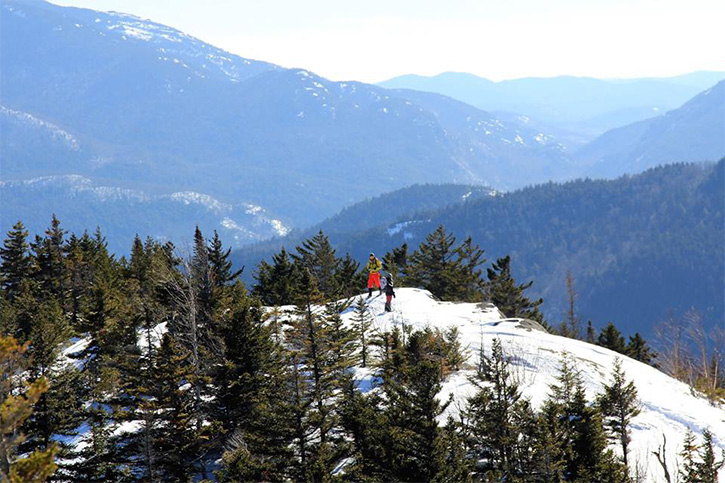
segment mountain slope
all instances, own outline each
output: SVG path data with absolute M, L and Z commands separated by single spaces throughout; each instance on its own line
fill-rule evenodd
M 703 90 L 725 78 L 725 72 L 698 72 L 676 77 L 611 80 L 566 76 L 550 78 L 524 78 L 495 82 L 466 73 L 447 72 L 431 77 L 408 75 L 398 77 L 379 83 L 382 87 L 400 89 L 412 89 L 443 94 L 488 111 L 507 111 L 523 114 L 543 124 L 569 130 L 590 140 L 609 129 L 652 117 L 679 106 Z
M 87 178 L 75 175 L 41 177 L 19 181 L 0 181 L 0 203 L 3 207 L 2 225 L 11 225 L 20 220 L 30 232 L 40 234 L 50 226 L 51 214 L 55 214 L 61 222 L 63 228 L 78 233 L 93 231 L 98 227 L 107 239 L 111 251 L 120 254 L 129 253 L 135 233 L 144 238 L 148 236 L 156 240 L 173 240 L 181 250 L 189 248 L 196 225 L 209 238 L 215 229 L 222 239 L 230 240 L 230 245 L 236 246 L 286 234 L 288 230 L 284 223 L 268 213 L 261 207 L 249 204 L 230 204 L 221 202 L 206 194 L 188 191 L 159 195 L 136 190 L 99 185 Z
M 624 173 L 635 173 L 659 164 L 676 161 L 691 161 L 716 160 L 725 155 L 725 81 L 721 81 L 713 87 L 699 94 L 679 108 L 668 112 L 663 116 L 650 119 L 609 131 L 576 152 L 575 156 L 581 163 L 590 165 L 588 174 L 594 176 L 612 176 Z
M 687 428 L 699 435 L 707 428 L 714 434 L 717 446 L 725 449 L 725 413 L 721 407 L 710 405 L 705 399 L 694 396 L 687 385 L 671 378 L 651 367 L 601 347 L 527 328 L 519 319 L 503 319 L 496 307 L 476 304 L 457 304 L 435 301 L 428 292 L 415 289 L 397 289 L 393 314 L 384 313 L 382 297 L 370 303 L 375 319 L 372 324 L 376 331 L 384 331 L 406 324 L 415 329 L 437 328 L 443 331 L 451 327 L 459 328 L 462 346 L 468 349 L 470 366 L 474 365 L 481 345 L 489 354 L 494 339 L 499 339 L 513 366 L 512 371 L 521 384 L 525 398 L 529 398 L 535 408 L 540 408 L 550 391 L 550 385 L 555 383 L 562 356 L 568 354 L 575 368 L 581 372 L 589 400 L 602 391 L 604 383 L 609 383 L 615 358 L 620 358 L 627 378 L 633 381 L 637 389 L 642 411 L 632 422 L 631 449 L 630 460 L 645 470 L 645 481 L 662 481 L 663 471 L 651 453 L 662 445 L 662 437 L 666 435 L 667 451 L 670 455 L 678 454 Z M 444 401 L 451 395 L 454 399 L 447 412 L 439 418 L 442 423 L 448 415 L 457 413 L 466 398 L 476 390 L 467 378 L 473 371 L 469 369 L 453 374 L 444 384 L 439 398 Z M 351 325 L 355 310 L 349 309 L 343 319 Z M 360 386 L 370 388 L 370 374 L 361 372 L 366 376 Z M 725 468 L 720 474 L 725 476 Z
M 400 214 L 395 221 L 347 232 L 330 231 L 331 240 L 340 253 L 350 252 L 357 260 L 364 260 L 370 251 L 382 254 L 406 242 L 413 250 L 441 223 L 461 240 L 468 235 L 485 250 L 489 262 L 511 253 L 513 274 L 518 281 L 535 280 L 529 295 L 546 299 L 543 309 L 552 324 L 562 320 L 567 306 L 566 273 L 571 270 L 578 294 L 577 310 L 584 321 L 591 318 L 597 327 L 612 321 L 626 333 L 640 332 L 647 337 L 652 336 L 652 324 L 666 317 L 670 311 L 678 315 L 691 307 L 697 308 L 711 327 L 722 323 L 721 315 L 725 309 L 725 248 L 722 241 L 725 237 L 725 160 L 715 164 L 664 166 L 635 176 L 606 181 L 581 180 L 562 184 L 545 184 L 509 193 L 481 197 L 423 213 Z M 290 250 L 298 241 L 283 238 L 273 244 L 235 252 L 237 264 L 255 268 L 260 258 L 267 258 L 283 244 Z M 365 213 L 363 206 L 349 208 L 348 213 Z M 377 202 L 385 207 L 392 195 Z
M 104 185 L 138 189 L 159 195 L 183 190 L 206 193 L 228 204 L 247 203 L 262 206 L 300 225 L 313 224 L 356 201 L 417 182 L 497 182 L 503 189 L 535 182 L 541 172 L 561 177 L 567 156 L 552 141 L 545 151 L 534 141 L 518 144 L 516 136 L 531 131 L 514 120 L 503 123 L 485 112 L 474 110 L 478 120 L 497 126 L 497 137 L 461 124 L 459 129 L 444 127 L 439 115 L 398 93 L 356 82 L 332 82 L 301 69 L 286 69 L 233 55 L 165 26 L 127 15 L 61 7 L 39 1 L 5 0 L 0 33 L 4 56 L 0 57 L 2 103 L 6 111 L 28 114 L 72 135 L 80 147 L 80 155 L 63 149 L 35 150 L 31 164 L 27 156 L 6 158 L 3 179 L 72 174 L 84 176 Z M 469 117 L 473 109 L 441 96 L 435 102 L 462 119 Z M 3 135 L 2 144 L 28 145 L 23 133 L 15 132 L 11 139 Z

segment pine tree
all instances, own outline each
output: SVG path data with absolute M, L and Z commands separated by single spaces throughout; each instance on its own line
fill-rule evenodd
M 354 308 L 355 312 L 352 322 L 353 330 L 357 339 L 357 345 L 359 349 L 361 367 L 367 367 L 369 362 L 369 350 L 370 342 L 368 335 L 372 322 L 368 307 L 363 298 L 359 298 L 356 303 Z
M 286 363 L 282 349 L 273 340 L 272 328 L 261 321 L 261 307 L 247 295 L 239 283 L 234 288 L 229 317 L 225 321 L 222 332 L 224 343 L 224 363 L 217 380 L 220 411 L 219 419 L 223 420 L 225 439 L 224 470 L 219 474 L 221 481 L 239 481 L 271 479 L 281 480 L 291 455 L 289 448 L 292 438 L 292 421 L 286 391 Z
M 621 333 L 612 322 L 609 322 L 605 328 L 600 333 L 598 339 L 598 345 L 605 347 L 616 352 L 624 354 L 626 350 L 625 340 Z
M 317 288 L 317 283 L 310 270 L 303 269 L 294 318 L 287 333 L 287 341 L 289 349 L 294 352 L 294 389 L 293 404 L 297 409 L 297 442 L 302 459 L 300 469 L 308 478 L 315 480 L 328 477 L 333 469 L 332 464 L 334 460 L 332 432 L 338 425 L 338 417 L 333 403 L 340 373 L 338 350 L 342 347 L 335 338 L 330 309 L 323 308 L 323 295 Z M 308 436 L 315 433 L 317 441 L 311 441 Z
M 591 343 L 589 344 L 594 344 L 596 340 L 596 331 L 594 328 L 591 320 L 589 320 L 587 324 L 586 338 L 586 342 Z
M 29 384 L 24 378 L 27 365 L 27 345 L 20 346 L 14 338 L 2 337 L 0 341 L 0 374 L 4 374 L 0 381 L 0 476 L 2 480 L 13 483 L 46 481 L 56 470 L 54 459 L 57 449 L 55 445 L 50 445 L 43 451 L 37 450 L 27 456 L 19 457 L 17 453 L 18 447 L 24 440 L 24 436 L 20 431 L 21 424 L 32 414 L 33 407 L 47 389 L 47 382 L 42 377 Z
M 33 261 L 29 251 L 29 246 L 27 242 L 28 232 L 21 221 L 18 221 L 8 233 L 8 237 L 4 240 L 3 245 L 0 249 L 0 288 L 3 289 L 8 300 L 12 300 L 17 292 L 22 281 L 30 278 L 32 273 Z
M 579 318 L 576 314 L 576 301 L 578 294 L 574 287 L 574 282 L 573 277 L 570 271 L 567 271 L 566 277 L 567 299 L 568 304 L 567 307 L 566 319 L 563 323 L 560 332 L 564 336 L 577 339 L 581 339 L 581 322 Z
M 657 357 L 657 353 L 651 349 L 647 343 L 638 332 L 633 335 L 635 336 L 630 336 L 629 341 L 625 349 L 624 354 L 634 359 L 649 365 L 654 365 L 654 361 Z
M 703 438 L 704 442 L 701 446 L 699 454 L 700 461 L 694 466 L 700 482 L 704 483 L 717 483 L 719 470 L 725 465 L 725 451 L 723 451 L 718 462 L 713 447 L 713 435 L 707 428 L 703 433 Z
M 488 280 L 487 289 L 487 293 L 488 299 L 508 317 L 515 318 L 525 318 L 534 320 L 538 322 L 543 322 L 543 317 L 538 308 L 543 303 L 543 299 L 532 301 L 524 296 L 524 291 L 528 289 L 533 285 L 533 280 L 521 285 L 517 285 L 511 274 L 511 258 L 507 255 L 506 257 L 500 258 L 487 270 L 487 276 Z
M 678 472 L 681 479 L 682 483 L 700 483 L 697 473 L 697 464 L 696 459 L 698 447 L 697 446 L 694 434 L 688 429 L 684 437 L 683 448 L 680 454 L 681 462 Z
M 191 360 L 192 356 L 190 351 L 168 334 L 166 333 L 156 355 L 156 367 L 153 374 L 153 386 L 157 410 L 163 412 L 162 421 L 154 432 L 154 447 L 156 452 L 155 465 L 157 473 L 162 480 L 186 481 L 203 472 L 205 444 L 214 428 L 209 426 L 203 426 L 198 419 L 200 415 L 194 390 L 194 379 L 199 377 Z
M 335 283 L 340 289 L 339 296 L 349 298 L 360 292 L 361 288 L 365 286 L 366 281 L 365 274 L 361 271 L 359 262 L 353 260 L 349 253 L 339 261 L 339 265 L 335 275 Z
M 408 246 L 406 242 L 403 246 L 397 247 L 385 254 L 382 260 L 383 270 L 387 273 L 392 275 L 393 280 L 397 281 L 405 277 L 407 272 L 408 252 Z
M 259 297 L 266 306 L 275 306 L 292 304 L 296 295 L 296 287 L 298 283 L 299 275 L 299 267 L 292 262 L 289 255 L 283 247 L 279 254 L 273 255 L 272 266 L 264 261 L 261 262 L 255 275 L 256 283 L 252 290 L 253 295 Z
M 410 257 L 407 264 L 405 282 L 408 285 L 423 287 L 431 292 L 434 296 L 444 300 L 469 301 L 476 301 L 482 292 L 483 284 L 481 277 L 482 272 L 478 267 L 484 263 L 483 252 L 469 237 L 459 246 L 455 246 L 456 239 L 453 234 L 447 233 L 441 224 L 435 231 L 427 235 L 426 239 Z
M 233 263 L 229 260 L 231 253 L 231 247 L 225 250 L 216 230 L 214 230 L 214 234 L 208 245 L 208 257 L 211 270 L 212 283 L 217 287 L 226 286 L 242 275 L 244 267 L 239 270 L 233 270 Z
M 293 258 L 303 270 L 307 269 L 316 281 L 317 287 L 320 292 L 326 300 L 336 299 L 341 293 L 343 288 L 339 285 L 337 274 L 340 268 L 341 260 L 337 258 L 335 251 L 332 247 L 328 238 L 321 230 L 318 234 L 306 240 L 300 245 L 296 247 L 297 253 L 293 255 Z
M 626 382 L 621 359 L 615 358 L 611 384 L 604 384 L 604 392 L 599 396 L 598 401 L 604 419 L 604 423 L 611 439 L 619 443 L 622 450 L 622 460 L 625 466 L 628 467 L 628 460 L 629 444 L 631 440 L 629 427 L 632 419 L 641 412 L 637 400 L 637 390 L 632 381 Z
M 511 372 L 510 360 L 504 354 L 500 339 L 494 339 L 491 356 L 486 355 L 482 346 L 479 353 L 479 360 L 476 373 L 469 379 L 477 389 L 476 393 L 468 400 L 465 412 L 466 430 L 469 447 L 474 454 L 474 460 L 478 462 L 477 473 L 487 480 L 514 480 L 523 477 L 532 467 L 530 434 L 533 429 L 534 414 L 528 401 L 524 399 L 518 384 Z
M 447 233 L 441 224 L 435 231 L 426 236 L 426 240 L 421 243 L 419 247 L 409 258 L 405 281 L 407 285 L 422 287 L 428 290 L 436 297 L 443 299 L 448 299 L 454 280 L 448 280 L 452 273 L 450 268 L 454 262 L 455 251 L 454 247 L 455 241 L 454 235 Z
M 66 307 L 67 289 L 68 283 L 64 260 L 64 238 L 67 232 L 60 227 L 60 221 L 53 214 L 50 227 L 45 232 L 45 237 L 36 236 L 35 242 L 31 244 L 37 264 L 37 272 L 34 276 L 40 284 L 41 292 L 44 298 L 52 297 L 64 308 Z
M 389 432 L 386 417 L 381 409 L 382 401 L 377 392 L 369 392 L 365 394 L 358 390 L 352 377 L 345 377 L 342 382 L 342 396 L 339 406 L 339 413 L 342 426 L 347 436 L 352 441 L 349 456 L 353 461 L 351 465 L 345 469 L 346 477 L 351 481 L 383 481 L 391 477 L 384 464 L 387 449 L 384 445 L 385 435 Z
M 557 432 L 550 435 L 550 440 L 557 441 L 558 450 L 549 453 L 556 455 L 559 461 L 554 463 L 551 467 L 561 467 L 563 479 L 575 481 L 592 481 L 625 482 L 629 480 L 625 467 L 617 463 L 611 451 L 607 449 L 607 443 L 600 412 L 596 406 L 590 406 L 586 398 L 580 374 L 573 369 L 569 356 L 564 354 L 556 384 L 550 386 L 551 393 L 542 410 L 549 422 L 548 426 Z

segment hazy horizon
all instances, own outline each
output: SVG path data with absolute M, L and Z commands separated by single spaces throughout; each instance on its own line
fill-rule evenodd
M 266 2 L 220 0 L 201 3 L 190 0 L 52 0 L 54 4 L 127 13 L 170 26 L 242 57 L 270 62 L 288 68 L 305 68 L 332 80 L 343 81 L 355 80 L 373 83 L 408 74 L 430 77 L 449 72 L 468 73 L 495 81 L 532 77 L 546 78 L 564 76 L 615 79 L 672 77 L 698 71 L 725 71 L 725 61 L 718 47 L 719 22 L 725 15 L 725 4 L 712 0 L 696 0 L 685 5 L 674 1 L 656 2 L 652 0 L 577 2 L 573 0 L 559 0 L 545 4 L 530 0 L 501 4 L 460 0 L 444 5 L 430 1 L 399 0 L 392 5 L 376 0 L 363 5 L 343 5 L 333 0 L 319 0 L 310 4 L 278 0 Z

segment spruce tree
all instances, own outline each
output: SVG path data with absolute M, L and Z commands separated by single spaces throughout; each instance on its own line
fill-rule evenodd
M 500 339 L 494 339 L 491 355 L 487 356 L 482 345 L 479 354 L 479 360 L 475 374 L 469 379 L 477 389 L 475 395 L 468 399 L 465 412 L 466 430 L 469 447 L 478 463 L 476 471 L 482 479 L 515 480 L 524 476 L 532 468 L 531 445 L 532 441 L 530 435 L 533 428 L 534 414 L 528 401 L 523 397 L 518 384 L 511 371 L 510 361 L 504 353 Z
M 699 480 L 703 483 L 717 483 L 719 471 L 725 464 L 725 451 L 722 451 L 719 461 L 716 456 L 713 445 L 713 435 L 707 428 L 703 433 L 703 443 L 700 448 L 699 457 L 700 461 L 696 463 L 695 467 Z
M 216 230 L 214 230 L 214 234 L 208 245 L 208 257 L 211 270 L 212 283 L 218 287 L 224 286 L 231 283 L 243 273 L 244 267 L 238 270 L 233 270 L 233 263 L 229 260 L 231 253 L 231 247 L 225 250 Z
M 630 439 L 630 428 L 631 420 L 641 412 L 637 399 L 637 390 L 632 381 L 626 382 L 621 359 L 615 358 L 611 384 L 604 385 L 604 392 L 599 396 L 598 401 L 604 420 L 604 424 L 609 434 L 609 437 L 620 445 L 622 450 L 622 460 L 625 466 L 628 467 L 628 456 Z
M 340 373 L 339 360 L 340 341 L 335 340 L 333 318 L 336 314 L 325 308 L 323 295 L 317 288 L 317 282 L 310 270 L 303 269 L 294 318 L 286 335 L 288 347 L 294 354 L 294 387 L 293 404 L 297 409 L 297 443 L 304 460 L 300 462 L 300 470 L 309 478 L 315 480 L 329 477 L 334 459 L 334 435 L 331 434 L 338 425 L 338 416 L 333 403 Z M 316 441 L 310 440 L 309 435 L 316 433 Z
M 65 242 L 64 238 L 67 232 L 60 227 L 60 222 L 54 214 L 51 221 L 51 225 L 45 232 L 45 237 L 36 236 L 35 242 L 30 245 L 35 255 L 37 266 L 35 278 L 40 284 L 41 292 L 44 298 L 55 298 L 62 308 L 66 308 L 67 289 L 68 283 L 64 260 Z
M 454 235 L 447 232 L 441 224 L 434 232 L 430 233 L 408 260 L 404 282 L 408 285 L 422 287 L 429 291 L 436 297 L 444 300 L 467 301 L 475 301 L 480 298 L 483 289 L 482 272 L 478 267 L 484 263 L 483 252 L 469 237 L 459 246 L 455 246 L 456 239 Z
M 626 350 L 625 340 L 621 333 L 612 322 L 609 322 L 605 328 L 600 333 L 598 339 L 598 345 L 605 347 L 616 352 L 624 354 Z
M 12 300 L 15 296 L 19 288 L 22 281 L 30 278 L 32 274 L 33 260 L 30 254 L 27 240 L 28 232 L 21 221 L 18 221 L 12 228 L 0 249 L 0 286 L 4 291 L 7 299 Z
M 543 298 L 533 301 L 524 296 L 524 291 L 528 289 L 533 285 L 533 280 L 518 286 L 511 274 L 511 259 L 508 254 L 506 257 L 500 258 L 487 270 L 487 276 L 488 282 L 486 291 L 488 298 L 506 317 L 515 318 L 525 318 L 534 320 L 538 322 L 543 322 L 543 317 L 538 308 L 543 302 Z
M 293 263 L 289 255 L 283 247 L 281 251 L 273 256 L 271 265 L 264 261 L 261 262 L 255 275 L 256 284 L 254 285 L 252 293 L 261 299 L 263 303 L 268 306 L 290 305 L 294 303 L 299 275 L 299 267 Z
M 406 242 L 403 246 L 397 247 L 385 254 L 382 260 L 383 270 L 387 273 L 392 275 L 394 281 L 397 281 L 405 277 L 407 273 L 408 251 L 408 246 Z
M 341 262 L 337 257 L 334 249 L 330 243 L 329 238 L 321 231 L 314 236 L 302 242 L 302 244 L 296 247 L 296 254 L 293 255 L 293 259 L 303 270 L 307 269 L 316 281 L 317 288 L 326 300 L 336 299 L 341 293 L 342 288 L 339 282 L 337 275 Z
M 562 359 L 560 372 L 557 378 L 557 384 L 550 385 L 551 393 L 542 411 L 559 422 L 550 427 L 560 426 L 561 430 L 558 443 L 564 479 L 575 481 L 592 481 L 625 482 L 629 479 L 625 467 L 616 461 L 611 451 L 607 449 L 607 441 L 602 422 L 602 417 L 597 407 L 588 403 L 580 374 L 573 369 L 569 356 L 565 354 Z
M 283 350 L 273 339 L 272 328 L 262 321 L 261 307 L 245 291 L 240 283 L 234 287 L 229 316 L 224 321 L 222 332 L 224 344 L 224 363 L 218 375 L 217 384 L 219 388 L 218 401 L 225 437 L 224 470 L 219 474 L 221 481 L 259 481 L 265 478 L 281 480 L 291 454 L 289 448 L 292 441 L 292 423 L 286 388 L 287 368 Z
M 25 379 L 28 362 L 26 354 L 28 345 L 19 345 L 14 338 L 0 336 L 0 372 L 3 376 L 0 380 L 0 479 L 13 483 L 46 481 L 56 470 L 54 459 L 57 449 L 53 443 L 43 450 L 37 450 L 27 455 L 19 456 L 18 447 L 24 441 L 24 436 L 20 430 L 22 424 L 32 413 L 33 407 L 47 389 L 47 382 L 43 377 L 30 383 Z
M 589 320 L 587 324 L 586 337 L 586 342 L 591 343 L 589 344 L 594 344 L 596 340 L 596 331 L 594 328 L 591 320 Z
M 647 343 L 638 332 L 633 335 L 635 336 L 630 336 L 629 341 L 625 349 L 624 354 L 634 359 L 649 365 L 654 365 L 654 361 L 657 357 L 657 353 L 651 349 Z
M 455 250 L 455 239 L 454 235 L 446 232 L 441 224 L 435 231 L 426 236 L 426 240 L 420 244 L 419 248 L 409 257 L 405 281 L 406 285 L 422 287 L 428 290 L 436 297 L 450 300 L 449 296 L 452 289 L 451 285 L 456 281 L 448 279 L 452 274 L 451 266 L 454 262 Z
M 357 338 L 357 345 L 359 349 L 359 359 L 361 367 L 367 367 L 370 361 L 369 354 L 370 342 L 368 333 L 372 324 L 372 318 L 369 312 L 369 309 L 363 298 L 359 298 L 354 307 L 355 312 L 352 321 L 353 330 L 356 338 Z

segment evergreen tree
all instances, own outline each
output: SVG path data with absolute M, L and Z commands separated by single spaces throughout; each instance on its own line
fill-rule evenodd
M 655 365 L 653 361 L 657 358 L 657 353 L 651 349 L 647 343 L 638 332 L 633 335 L 635 336 L 630 336 L 629 341 L 625 349 L 624 354 L 634 359 L 649 365 Z
M 533 466 L 531 445 L 534 420 L 534 413 L 528 401 L 522 396 L 518 383 L 511 373 L 510 361 L 504 354 L 500 339 L 494 339 L 491 356 L 487 356 L 482 346 L 479 353 L 479 361 L 476 372 L 470 379 L 478 391 L 467 401 L 467 407 L 465 411 L 466 431 L 469 447 L 474 455 L 474 461 L 478 462 L 476 470 L 481 479 L 515 481 L 530 472 Z
M 153 375 L 153 390 L 155 394 L 155 405 L 163 414 L 162 419 L 153 433 L 153 446 L 156 452 L 155 463 L 156 472 L 162 480 L 189 481 L 196 475 L 204 472 L 204 464 L 205 442 L 209 440 L 214 427 L 201 424 L 196 395 L 194 393 L 194 381 L 199 375 L 195 372 L 191 352 L 167 333 L 163 339 L 156 356 L 156 365 Z
M 589 344 L 594 344 L 596 340 L 596 331 L 594 328 L 591 320 L 589 320 L 587 324 L 586 337 L 586 342 L 591 343 Z
M 632 381 L 626 382 L 621 359 L 615 358 L 611 384 L 604 385 L 604 392 L 599 396 L 598 401 L 604 419 L 604 423 L 611 439 L 619 443 L 622 450 L 622 460 L 625 466 L 628 467 L 628 460 L 629 444 L 631 440 L 629 427 L 632 419 L 641 412 L 637 400 L 637 390 Z
M 444 300 L 474 301 L 479 298 L 483 288 L 482 273 L 478 267 L 484 263 L 483 252 L 478 246 L 474 245 L 469 236 L 459 247 L 455 246 L 456 239 L 453 234 L 447 233 L 441 224 L 435 231 L 427 235 L 426 239 L 410 257 L 406 269 L 405 284 L 422 287 L 430 291 L 434 296 Z
M 616 461 L 611 451 L 607 449 L 606 435 L 603 428 L 601 415 L 596 406 L 590 406 L 586 398 L 580 374 L 573 369 L 568 356 L 564 355 L 556 384 L 550 386 L 551 393 L 542 410 L 549 420 L 548 426 L 557 432 L 548 439 L 558 438 L 558 451 L 552 452 L 560 458 L 560 463 L 554 463 L 554 467 L 561 466 L 563 479 L 574 481 L 592 481 L 625 482 L 629 480 L 625 467 Z
M 681 479 L 682 483 L 700 483 L 697 473 L 697 463 L 696 458 L 698 449 L 694 434 L 688 429 L 684 437 L 683 448 L 680 454 L 681 462 L 678 472 Z
M 303 269 L 294 318 L 291 322 L 287 336 L 288 348 L 294 352 L 293 362 L 294 384 L 293 405 L 296 409 L 297 429 L 297 441 L 300 457 L 300 470 L 305 478 L 315 480 L 328 478 L 332 471 L 334 442 L 331 433 L 338 425 L 338 416 L 332 403 L 335 399 L 340 371 L 337 351 L 341 347 L 334 339 L 334 333 L 330 310 L 323 309 L 323 295 L 317 288 L 316 280 L 309 269 Z M 314 432 L 315 442 L 309 438 Z
M 216 230 L 214 230 L 214 234 L 208 245 L 208 258 L 211 271 L 212 283 L 217 287 L 225 286 L 231 283 L 243 273 L 244 268 L 234 271 L 232 262 L 229 259 L 231 252 L 231 247 L 225 250 Z
M 616 352 L 624 354 L 626 350 L 625 340 L 621 333 L 612 322 L 609 322 L 605 328 L 600 333 L 598 337 L 598 345 L 605 347 Z
M 317 288 L 326 300 L 336 299 L 342 291 L 337 275 L 341 264 L 341 260 L 337 258 L 335 251 L 330 243 L 329 239 L 321 230 L 318 234 L 302 242 L 302 244 L 296 247 L 297 253 L 293 255 L 293 259 L 303 270 L 307 269 L 316 281 Z
M 365 394 L 358 390 L 352 377 L 345 377 L 342 382 L 342 396 L 339 407 L 339 412 L 343 429 L 352 443 L 349 452 L 349 456 L 353 461 L 351 465 L 345 469 L 346 475 L 350 481 L 383 481 L 391 477 L 389 471 L 385 465 L 387 449 L 385 445 L 385 436 L 388 432 L 387 420 L 382 410 L 382 400 L 377 392 L 369 392 Z
M 406 242 L 403 246 L 397 247 L 385 254 L 382 260 L 383 268 L 384 271 L 392 275 L 394 281 L 404 278 L 407 272 L 408 252 L 408 246 Z
M 253 295 L 259 297 L 266 306 L 275 306 L 292 304 L 296 295 L 296 288 L 299 276 L 299 267 L 292 262 L 289 255 L 283 247 L 279 254 L 273 255 L 273 263 L 271 265 L 264 261 L 261 262 L 255 275 L 256 283 L 252 290 Z
M 582 335 L 580 326 L 581 322 L 579 318 L 576 314 L 576 301 L 578 294 L 574 287 L 574 282 L 573 277 L 570 271 L 567 271 L 566 277 L 567 297 L 568 305 L 565 323 L 569 338 L 581 339 Z
M 722 452 L 719 461 L 717 460 L 713 446 L 713 435 L 707 428 L 703 433 L 703 438 L 704 442 L 701 446 L 699 454 L 700 461 L 695 466 L 696 471 L 699 479 L 702 483 L 717 483 L 719 471 L 725 464 L 725 451 Z
M 35 242 L 30 246 L 34 252 L 37 265 L 36 279 L 40 284 L 41 292 L 45 298 L 54 297 L 61 307 L 66 308 L 66 291 L 68 284 L 64 260 L 64 238 L 67 232 L 60 227 L 60 222 L 55 215 L 52 215 L 51 226 L 45 232 L 45 237 L 36 236 Z
M 12 300 L 20 287 L 21 282 L 30 278 L 32 273 L 33 261 L 29 251 L 29 246 L 27 242 L 28 232 L 21 221 L 18 221 L 8 233 L 8 237 L 4 240 L 3 245 L 0 249 L 0 287 L 5 291 L 5 295 L 8 300 Z
M 225 439 L 224 470 L 218 475 L 222 481 L 260 481 L 266 478 L 282 481 L 288 461 L 292 456 L 289 447 L 292 440 L 292 423 L 286 388 L 286 362 L 281 348 L 273 340 L 271 327 L 261 321 L 261 307 L 246 294 L 240 283 L 234 289 L 230 315 L 225 321 L 222 333 L 225 350 L 224 363 L 218 377 L 220 416 L 224 426 Z
M 506 257 L 500 258 L 487 271 L 488 284 L 487 285 L 487 294 L 490 301 L 508 317 L 515 318 L 525 318 L 534 320 L 539 322 L 543 322 L 543 317 L 538 308 L 543 302 L 543 298 L 533 301 L 524 296 L 524 291 L 533 286 L 533 281 L 519 285 L 517 285 L 511 274 L 511 258 L 507 255 Z
M 339 296 L 349 298 L 360 292 L 361 288 L 365 286 L 366 280 L 366 275 L 360 269 L 360 263 L 353 260 L 349 253 L 339 260 L 338 270 L 335 273 L 335 284 L 340 287 Z
M 369 350 L 370 342 L 368 335 L 372 322 L 368 307 L 363 298 L 358 298 L 354 308 L 355 312 L 352 322 L 354 333 L 357 339 L 357 345 L 359 349 L 359 358 L 361 367 L 367 367 L 369 362 Z
M 42 377 L 29 384 L 25 379 L 25 371 L 27 367 L 27 345 L 20 346 L 14 338 L 2 337 L 0 341 L 0 372 L 3 376 L 0 380 L 0 476 L 2 480 L 13 483 L 46 481 L 56 469 L 54 458 L 57 449 L 55 445 L 50 445 L 43 451 L 37 450 L 30 454 L 20 457 L 17 453 L 19 446 L 25 438 L 20 431 L 21 424 L 32 414 L 33 407 L 47 389 L 47 382 Z
M 452 444 L 461 444 L 454 438 L 448 438 L 438 426 L 437 419 L 451 401 L 442 403 L 435 397 L 441 388 L 440 373 L 440 364 L 435 354 L 438 348 L 430 330 L 410 333 L 405 344 L 401 337 L 402 333 L 396 330 L 389 334 L 386 357 L 382 363 L 382 390 L 385 395 L 382 408 L 384 433 L 381 447 L 386 449 L 381 463 L 389 480 L 420 481 L 433 481 L 437 477 L 442 478 L 450 468 L 443 467 L 454 456 L 459 457 L 462 453 L 461 448 L 451 449 Z M 462 468 L 464 463 L 457 460 L 455 467 Z

